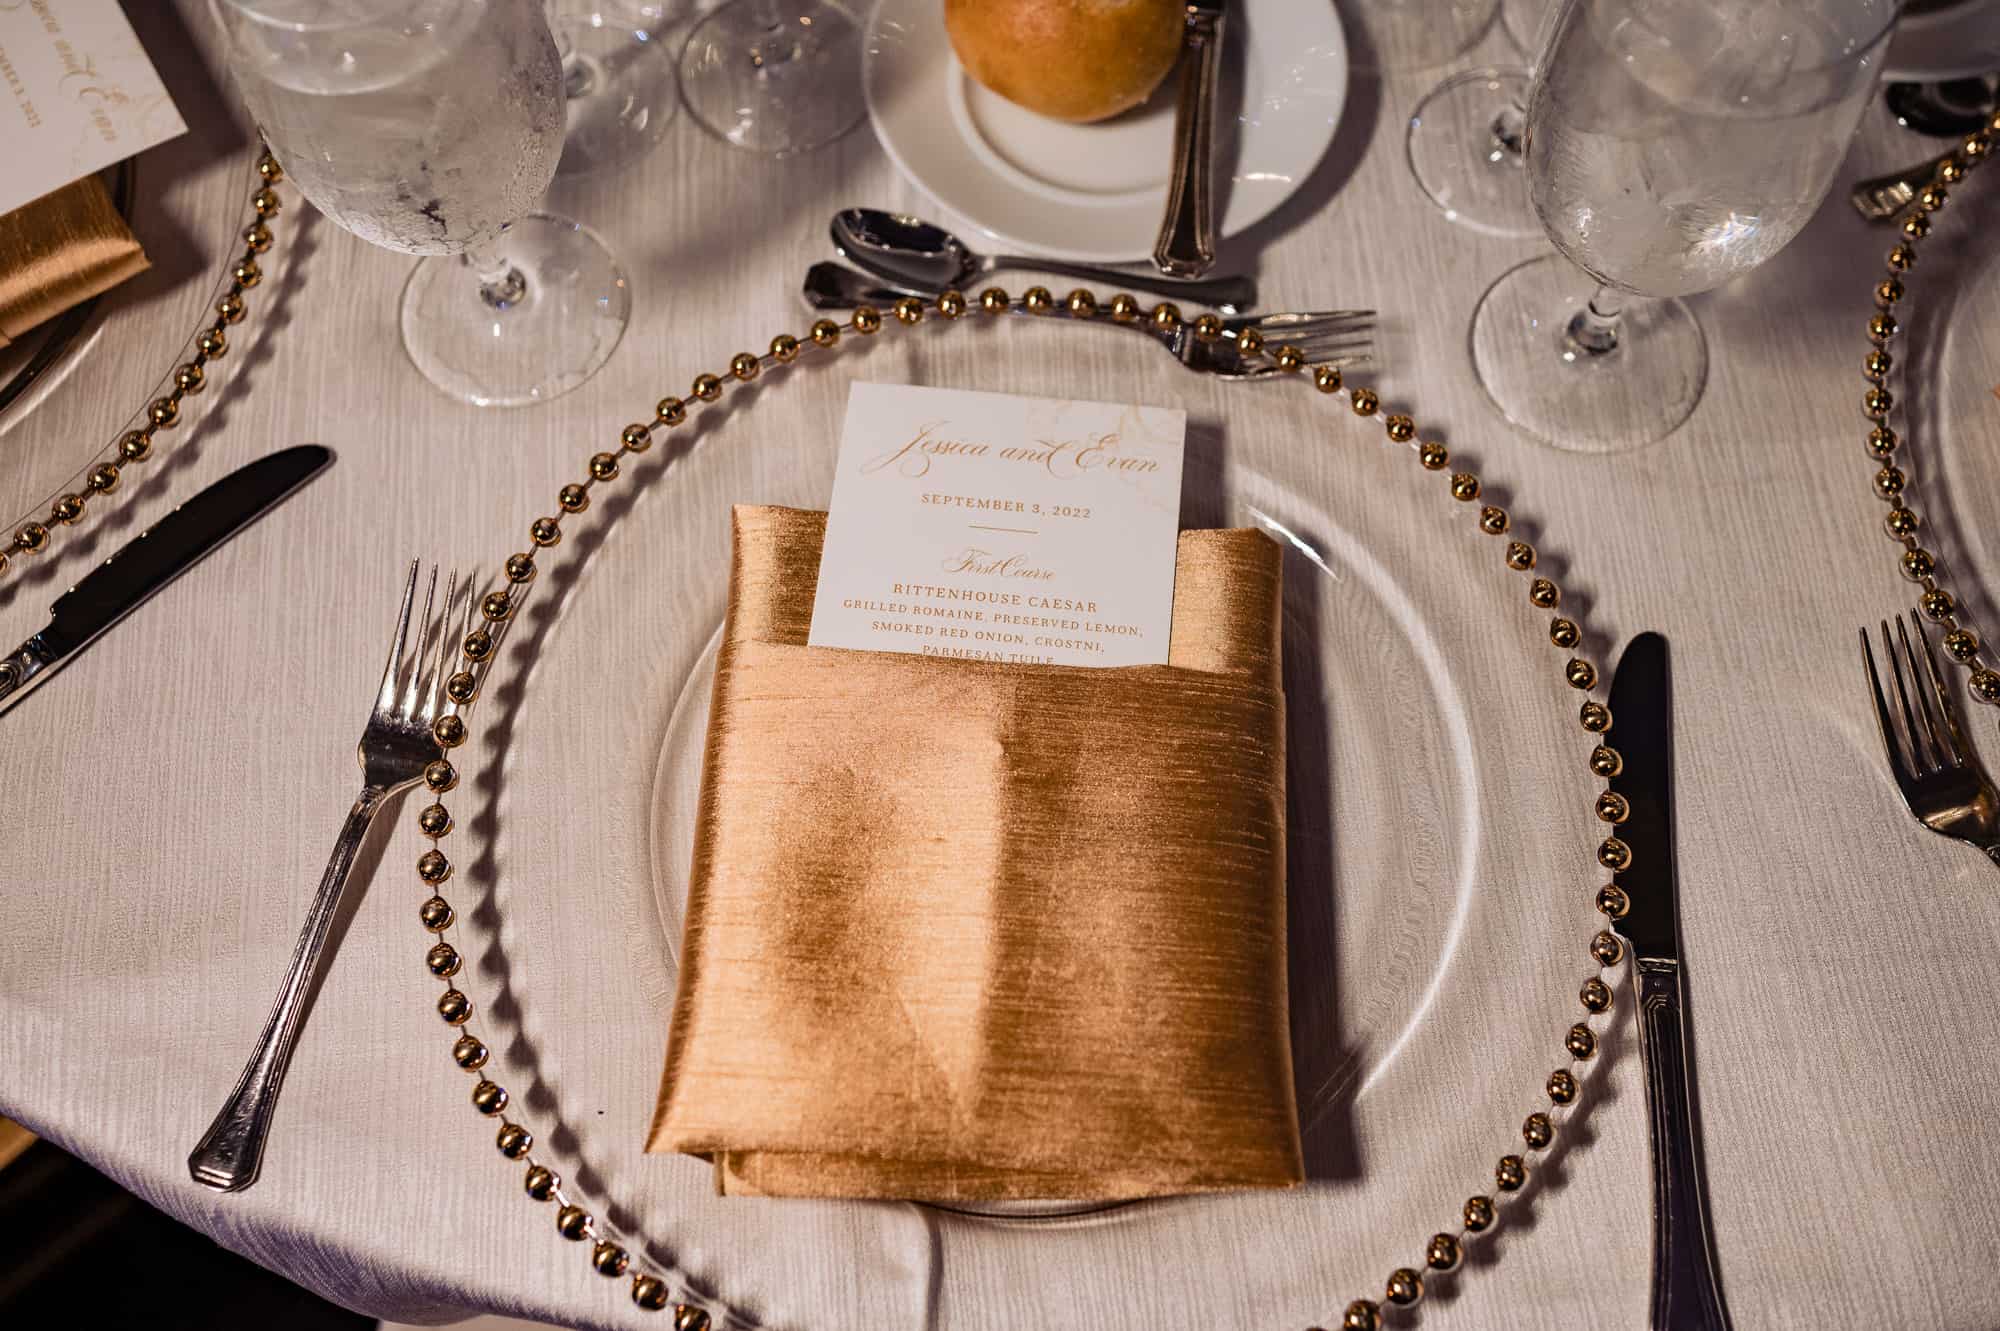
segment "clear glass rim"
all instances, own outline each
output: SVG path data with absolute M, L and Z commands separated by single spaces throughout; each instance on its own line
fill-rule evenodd
M 1841 53 L 1823 61 L 1791 67 L 1787 77 L 1818 74 L 1853 65 L 1867 59 L 1889 40 L 1904 9 L 1904 0 L 1883 0 L 1883 15 L 1878 26 L 1855 40 Z M 1592 0 L 1557 0 L 1557 4 L 1544 26 L 1544 31 L 1552 31 L 1554 18 L 1567 8 L 1589 4 Z

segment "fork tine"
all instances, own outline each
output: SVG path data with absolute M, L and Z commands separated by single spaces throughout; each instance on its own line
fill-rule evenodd
M 1929 689 L 1926 699 L 1927 710 L 1933 702 L 1937 710 L 1939 723 L 1933 733 L 1938 734 L 1951 766 L 1962 767 L 1975 759 L 1962 733 L 1958 714 L 1935 658 L 1931 643 L 1917 612 L 1912 610 L 1908 612 L 1912 629 L 1922 649 L 1922 662 Z M 1926 693 L 1920 686 L 1920 694 Z
M 1906 785 L 1914 776 L 1905 757 L 1893 717 L 1879 675 L 1867 631 L 1864 625 L 1859 631 L 1860 643 L 1882 740 L 1895 779 L 1899 787 Z
M 442 689 L 447 674 L 452 646 L 450 631 L 458 582 L 457 572 L 453 570 L 448 574 L 445 592 L 434 625 L 427 626 L 426 675 L 420 686 L 423 719 L 428 723 L 441 714 L 444 704 Z M 436 642 L 434 647 L 428 646 L 428 634 L 435 632 Z
M 420 561 L 413 559 L 408 573 L 397 626 L 378 691 L 376 711 L 386 711 L 393 707 L 396 698 L 399 667 L 402 659 L 418 576 Z
M 1935 712 L 1934 704 L 1927 702 L 1924 682 L 1921 676 L 1916 652 L 1911 643 L 1902 618 L 1898 616 L 1895 620 L 1899 651 L 1899 664 L 1907 670 L 1915 714 L 1921 728 L 1927 750 L 1934 766 L 1940 768 L 1956 766 L 1955 757 L 1948 748 Z
M 1939 766 L 1926 742 L 1927 737 L 1914 712 L 1904 676 L 1906 664 L 1903 653 L 1908 651 L 1907 639 L 1902 644 L 1902 653 L 1891 639 L 1888 621 L 1882 621 L 1880 627 L 1884 650 L 1888 657 L 1896 696 L 1915 768 L 1919 774 L 1927 774 Z
M 432 565 L 417 637 L 410 650 L 398 711 L 406 717 L 415 716 L 419 697 L 419 686 L 433 623 L 432 613 L 437 581 L 437 567 Z

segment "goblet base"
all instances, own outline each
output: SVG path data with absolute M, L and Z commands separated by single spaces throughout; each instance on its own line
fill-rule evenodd
M 680 61 L 681 91 L 692 117 L 709 131 L 735 147 L 767 156 L 786 157 L 811 151 L 844 135 L 862 120 L 867 108 L 861 81 L 861 28 L 844 9 L 825 0 L 734 0 L 706 16 L 690 33 Z
M 405 350 L 424 377 L 452 397 L 482 407 L 512 407 L 550 400 L 579 386 L 604 364 L 619 342 L 630 318 L 630 284 L 613 255 L 592 232 L 567 218 L 532 213 L 512 224 L 495 243 L 494 250 L 508 265 L 506 280 L 488 285 L 462 256 L 440 256 L 420 262 L 406 284 L 399 313 Z
M 1493 235 L 1512 237 L 1539 235 L 1542 230 L 1531 205 L 1522 144 L 1529 79 L 1527 70 L 1490 68 L 1467 72 L 1447 80 L 1418 104 L 1409 121 L 1405 144 L 1410 167 L 1423 191 L 1450 220 Z
M 1706 339 L 1690 308 L 1680 300 L 1630 298 L 1610 327 L 1616 339 L 1605 346 L 1607 328 L 1587 315 L 1599 284 L 1558 254 L 1549 254 L 1515 266 L 1490 287 L 1475 310 L 1470 336 L 1471 354 L 1482 386 L 1505 417 L 1547 445 L 1573 452 L 1612 453 L 1638 448 L 1663 438 L 1685 421 L 1702 396 L 1707 370 Z
M 652 152 L 662 140 L 679 104 L 674 62 L 667 50 L 648 31 L 605 14 L 557 11 L 564 62 L 567 126 L 558 175 L 571 176 L 624 168 Z

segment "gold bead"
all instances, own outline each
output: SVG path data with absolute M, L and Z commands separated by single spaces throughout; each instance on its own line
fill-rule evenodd
M 1617 935 L 1609 931 L 1599 931 L 1592 940 L 1590 946 L 1591 955 L 1599 964 L 1607 967 L 1616 965 L 1624 956 L 1624 945 Z
M 636 1305 L 647 1310 L 660 1310 L 665 1308 L 669 1300 L 669 1292 L 664 1282 L 652 1275 L 641 1273 L 634 1276 L 632 1284 L 632 1298 Z
M 1579 627 L 1572 621 L 1564 617 L 1557 617 L 1551 621 L 1549 636 L 1553 645 L 1564 650 L 1573 648 L 1580 642 L 1581 636 Z
M 1632 854 L 1629 845 L 1616 836 L 1611 836 L 1602 841 L 1597 850 L 1597 860 L 1601 866 L 1614 872 L 1625 870 L 1632 863 Z
M 1239 353 L 1245 356 L 1260 354 L 1265 348 L 1265 337 L 1256 327 L 1246 326 L 1236 332 L 1235 339 Z
M 527 552 L 516 552 L 508 557 L 503 566 L 504 571 L 510 582 L 517 584 L 526 583 L 534 577 L 536 569 L 532 554 Z
M 1603 791 L 1597 798 L 1594 805 L 1595 815 L 1602 821 L 1614 824 L 1624 823 L 1630 815 L 1629 802 L 1625 796 L 1614 791 Z
M 436 793 L 446 793 L 456 787 L 458 779 L 457 772 L 451 763 L 443 759 L 435 759 L 428 763 L 424 770 L 425 783 L 430 790 Z
M 149 420 L 154 427 L 170 429 L 178 423 L 178 402 L 171 398 L 160 398 L 150 403 L 147 412 Z
M 1323 365 L 1315 368 L 1313 375 L 1314 387 L 1323 393 L 1333 393 L 1342 386 L 1342 376 L 1340 370 L 1332 366 Z
M 1366 417 L 1375 414 L 1379 406 L 1379 395 L 1373 390 L 1365 387 L 1351 390 L 1350 397 L 1350 407 L 1357 416 Z
M 580 484 L 572 483 L 564 486 L 558 493 L 558 505 L 567 513 L 578 513 L 588 508 L 590 502 L 587 489 Z
M 1181 310 L 1171 302 L 1161 302 L 1154 307 L 1149 318 L 1154 328 L 1161 332 L 1172 332 L 1178 329 L 1182 321 Z
M 1592 1059 L 1596 1051 L 1596 1036 L 1591 1027 L 1584 1023 L 1575 1023 L 1565 1036 L 1565 1048 L 1574 1058 L 1580 1061 Z
M 1046 315 L 1054 310 L 1056 303 L 1052 293 L 1044 286 L 1036 285 L 1030 287 L 1023 295 L 1023 306 L 1031 313 L 1038 315 Z
M 1574 688 L 1581 690 L 1590 690 L 1597 681 L 1597 673 L 1593 664 L 1581 658 L 1572 658 L 1565 667 L 1565 679 Z
M 1096 315 L 1098 307 L 1094 294 L 1087 289 L 1079 288 L 1069 293 L 1065 302 L 1066 309 L 1072 317 L 1089 318 Z
M 1496 1166 L 1495 1175 L 1496 1186 L 1503 1191 L 1515 1191 L 1522 1187 L 1526 1179 L 1526 1171 L 1525 1162 L 1517 1155 L 1510 1154 L 1502 1157 Z
M 201 367 L 193 363 L 184 363 L 175 370 L 174 379 L 175 385 L 188 395 L 199 394 L 205 385 L 205 375 Z
M 562 1207 L 557 1216 L 556 1223 L 557 1232 L 566 1239 L 574 1241 L 584 1238 L 592 1226 L 592 1215 L 580 1206 L 570 1204 Z
M 469 661 L 476 663 L 486 660 L 493 650 L 493 641 L 490 634 L 484 628 L 474 630 L 466 635 L 461 646 L 462 655 Z
M 422 880 L 431 884 L 440 884 L 449 879 L 453 868 L 447 857 L 439 850 L 432 848 L 421 855 L 417 862 L 417 872 Z
M 593 454 L 588 463 L 588 469 L 592 478 L 600 482 L 607 482 L 616 478 L 619 473 L 619 462 L 617 456 L 607 451 Z
M 1872 342 L 1881 345 L 1894 336 L 1900 330 L 1900 325 L 1892 314 L 1882 311 L 1870 317 L 1867 327 L 1869 336 Z
M 1390 1303 L 1400 1306 L 1409 1306 L 1421 1300 L 1423 1289 L 1421 1276 L 1411 1268 L 1398 1268 L 1391 1273 L 1386 1282 L 1385 1295 Z
M 537 1163 L 529 1168 L 524 1179 L 524 1189 L 528 1196 L 537 1201 L 547 1201 L 560 1186 L 560 1177 L 555 1171 Z
M 620 434 L 621 445 L 628 450 L 637 453 L 646 451 L 651 445 L 651 433 L 649 427 L 640 423 L 633 423 L 624 427 Z
M 228 349 L 227 338 L 219 326 L 204 330 L 197 340 L 198 351 L 207 359 L 217 359 L 223 357 Z
M 1905 551 L 1899 562 L 1903 575 L 1913 581 L 1922 581 L 1935 573 L 1936 566 L 1935 557 L 1927 550 L 1917 547 Z
M 1509 516 L 1503 508 L 1486 504 L 1480 511 L 1478 522 L 1482 531 L 1490 535 L 1500 535 L 1506 533 L 1510 524 Z
M 462 706 L 471 704 L 477 697 L 477 678 L 472 672 L 461 670 L 450 675 L 445 682 L 445 694 L 451 701 Z
M 1011 306 L 1011 297 L 1006 290 L 997 286 L 990 286 L 981 292 L 979 300 L 981 310 L 988 315 L 1004 314 Z
M 1974 671 L 1968 678 L 1968 685 L 1975 698 L 1982 702 L 1989 703 L 2000 702 L 2000 673 L 1982 669 Z
M 1878 424 L 1868 433 L 1867 442 L 1868 452 L 1879 460 L 1885 460 L 1892 455 L 1900 442 L 1896 432 L 1885 424 Z
M 1480 483 L 1477 477 L 1470 473 L 1459 472 L 1453 475 L 1450 482 L 1452 496 L 1461 501 L 1468 502 L 1477 499 L 1480 493 Z
M 16 552 L 37 553 L 43 549 L 48 539 L 48 529 L 38 522 L 28 522 L 19 527 L 13 537 L 12 547 Z
M 1526 571 L 1534 567 L 1536 560 L 1536 553 L 1531 544 L 1516 540 L 1508 543 L 1504 557 L 1507 566 L 1516 571 Z M 1536 586 L 1547 580 L 1536 579 Z M 1531 587 L 1531 602 L 1535 599 Z
M 467 736 L 466 726 L 463 720 L 455 714 L 449 713 L 439 716 L 433 723 L 432 728 L 433 736 L 441 746 L 447 749 L 455 748 L 464 743 Z
M 1884 280 L 1877 285 L 1874 292 L 1875 300 L 1879 306 L 1886 308 L 1900 301 L 1905 294 L 1904 284 L 1897 278 L 1891 277 Z
M 1864 378 L 1879 385 L 1893 368 L 1893 358 L 1885 351 L 1878 348 L 1868 353 L 1864 359 Z
M 525 1128 L 517 1124 L 507 1123 L 501 1127 L 496 1137 L 496 1144 L 501 1153 L 509 1159 L 521 1159 L 533 1148 L 533 1135 Z
M 708 373 L 697 375 L 691 386 L 692 396 L 701 402 L 713 402 L 720 398 L 722 391 L 721 381 L 718 376 Z M 879 315 L 876 324 L 879 328 Z
M 1418 453 L 1420 463 L 1428 470 L 1442 470 L 1449 462 L 1449 452 L 1443 444 L 1433 441 L 1427 441 L 1420 446 Z
M 1612 994 L 1608 985 L 1600 978 L 1593 976 L 1584 982 L 1579 992 L 1579 1000 L 1584 1008 L 1593 1013 L 1603 1013 L 1612 1007 Z
M 1940 185 L 1932 184 L 1925 187 L 1917 196 L 1917 201 L 1920 207 L 1927 211 L 1935 211 L 1943 208 L 1948 200 L 1948 191 Z
M 1893 395 L 1885 388 L 1879 386 L 1871 388 L 1865 392 L 1862 400 L 1865 416 L 1879 422 L 1889 412 L 1893 405 Z
M 434 802 L 421 810 L 418 816 L 419 829 L 427 836 L 437 838 L 448 834 L 452 826 L 452 820 L 448 809 L 440 803 Z
M 1558 1069 L 1550 1075 L 1546 1087 L 1547 1093 L 1552 1103 L 1559 1105 L 1568 1105 L 1576 1099 L 1578 1088 L 1577 1081 L 1573 1074 L 1566 1069 Z
M 273 156 L 267 150 L 261 157 L 256 167 L 261 179 L 267 183 L 274 184 L 282 180 L 285 174 L 281 166 Z
M 1220 316 L 1212 312 L 1205 311 L 1195 319 L 1193 327 L 1198 340 L 1209 342 L 1217 341 L 1223 336 L 1226 326 Z M 1334 371 L 1337 377 L 1338 371 Z
M 1467 1230 L 1476 1233 L 1482 1232 L 1491 1227 L 1495 1218 L 1494 1204 L 1488 1196 L 1476 1195 L 1467 1200 L 1462 1211 L 1462 1219 Z
M 1590 769 L 1594 775 L 1604 779 L 1610 779 L 1622 773 L 1622 757 L 1616 749 L 1606 745 L 1598 745 L 1592 749 L 1589 761 Z
M 591 1262 L 594 1269 L 604 1276 L 614 1278 L 624 1275 L 629 1267 L 629 1256 L 624 1248 L 608 1240 L 599 1240 L 593 1247 Z
M 774 337 L 769 345 L 769 352 L 776 361 L 782 364 L 789 364 L 796 360 L 800 350 L 798 338 L 788 334 L 779 334 Z
M 485 1065 L 491 1053 L 484 1044 L 471 1034 L 461 1034 L 454 1043 L 452 1052 L 455 1063 L 463 1069 L 468 1071 L 477 1070 Z
M 915 297 L 904 297 L 897 300 L 892 309 L 897 320 L 906 325 L 918 324 L 924 316 L 924 303 Z
M 814 344 L 823 348 L 829 348 L 837 345 L 840 335 L 840 328 L 834 321 L 825 319 L 814 321 L 809 330 L 809 337 Z
M 87 488 L 96 493 L 107 494 L 115 490 L 121 475 L 117 464 L 107 462 L 94 467 L 87 476 Z
M 677 1305 L 675 1309 L 675 1331 L 707 1331 L 710 1324 L 709 1314 L 704 1310 L 688 1305 Z
M 1544 1149 L 1552 1142 L 1554 1133 L 1552 1122 L 1546 1114 L 1538 1111 L 1529 1115 L 1523 1125 L 1523 1138 L 1529 1149 L 1538 1150 Z
M 1280 371 L 1288 373 L 1296 373 L 1304 369 L 1306 362 L 1305 354 L 1289 344 L 1279 347 L 1273 358 L 1275 364 Z
M 1560 590 L 1552 580 L 1545 578 L 1536 578 L 1530 583 L 1529 598 L 1532 605 L 1540 609 L 1554 609 L 1560 602 Z M 1530 567 L 1533 561 L 1533 552 L 1531 547 L 1528 551 Z
M 1343 1331 L 1379 1331 L 1380 1323 L 1378 1306 L 1369 1300 L 1354 1300 L 1346 1309 L 1342 1323 Z
M 1432 1269 L 1438 1271 L 1450 1271 L 1459 1264 L 1462 1254 L 1460 1242 L 1455 1235 L 1448 1233 L 1439 1233 L 1432 1236 L 1426 1248 L 1426 1263 Z
M 1580 723 L 1586 731 L 1598 734 L 1606 733 L 1611 729 L 1612 715 L 1608 707 L 1594 700 L 1587 700 L 1581 706 L 1579 715 Z
M 237 263 L 232 270 L 232 276 L 234 283 L 245 289 L 253 288 L 258 285 L 262 277 L 261 269 L 254 259 L 247 257 Z
M 1413 419 L 1406 414 L 1392 413 L 1384 417 L 1385 432 L 1392 442 L 1403 443 L 1409 442 L 1415 437 L 1416 429 Z
M 1886 465 L 1875 474 L 1873 483 L 1878 496 L 1886 500 L 1893 500 L 1902 493 L 1905 487 L 1907 478 L 1900 469 L 1892 465 Z
M 1905 218 L 1901 224 L 1900 229 L 1903 235 L 1913 240 L 1921 239 L 1927 236 L 1931 229 L 1931 224 L 1927 215 L 1918 211 Z
M 1944 635 L 1943 644 L 1948 655 L 1958 662 L 1965 663 L 1971 662 L 1979 652 L 1980 641 L 1976 633 L 1970 629 L 1958 628 Z
M 1986 156 L 1990 147 L 1990 138 L 1983 129 L 1972 133 L 1961 144 L 1960 152 L 1967 161 L 1976 161 Z
M 1130 323 L 1135 321 L 1143 314 L 1143 307 L 1133 294 L 1122 292 L 1114 295 L 1110 308 L 1111 317 L 1118 323 Z
M 263 254 L 269 250 L 273 242 L 273 236 L 268 227 L 261 222 L 252 224 L 243 231 L 242 238 L 248 250 L 255 254 Z
M 150 454 L 152 443 L 150 435 L 145 431 L 129 431 L 120 438 L 118 447 L 121 457 L 127 462 L 137 462 L 145 460 Z
M 962 317 L 967 311 L 968 302 L 963 293 L 954 288 L 940 293 L 936 300 L 936 305 L 940 315 L 948 319 L 956 319 Z
M 1947 185 L 1956 183 L 1962 180 L 1965 174 L 1965 167 L 1955 156 L 1941 162 L 1937 174 L 1937 179 Z
M 453 1026 L 462 1026 L 470 1017 L 472 1010 L 471 1002 L 465 994 L 454 988 L 446 990 L 437 1001 L 437 1010 L 446 1023 Z
M 281 210 L 281 203 L 275 192 L 268 188 L 261 188 L 253 194 L 251 202 L 253 209 L 260 218 L 268 219 L 279 214 Z
M 447 901 L 440 896 L 434 895 L 423 903 L 420 909 L 420 920 L 425 928 L 433 932 L 441 932 L 451 926 L 455 918 L 455 913 Z
M 530 531 L 531 541 L 537 546 L 546 548 L 556 545 L 561 540 L 561 532 L 559 524 L 554 518 L 542 517 L 531 523 Z
M 86 502 L 84 496 L 73 493 L 62 495 L 53 504 L 51 510 L 51 519 L 64 525 L 73 525 L 81 519 L 85 512 Z
M 449 978 L 458 973 L 462 966 L 462 961 L 456 950 L 448 943 L 441 941 L 433 945 L 426 955 L 426 965 L 433 975 L 439 978 Z
M 487 594 L 481 601 L 481 613 L 486 620 L 497 623 L 505 620 L 511 615 L 513 608 L 511 594 L 504 590 L 497 590 Z

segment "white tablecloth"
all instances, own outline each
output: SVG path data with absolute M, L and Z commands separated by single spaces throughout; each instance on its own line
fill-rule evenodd
M 318 221 L 289 193 L 275 263 L 221 374 L 164 461 L 135 471 L 121 502 L 0 582 L 0 640 L 27 637 L 55 591 L 198 486 L 275 447 L 315 439 L 339 451 L 335 468 L 144 609 L 0 723 L 0 1108 L 226 1244 L 355 1309 L 422 1322 L 488 1309 L 588 1327 L 656 1325 L 555 1234 L 468 1105 L 422 971 L 409 811 L 383 824 L 360 860 L 365 882 L 303 1036 L 260 1184 L 229 1198 L 193 1186 L 183 1166 L 261 1024 L 356 775 L 350 763 L 402 562 L 415 554 L 493 564 L 596 446 L 694 374 L 805 320 L 792 294 L 834 208 L 859 201 L 927 211 L 862 130 L 814 157 L 777 163 L 737 155 L 682 120 L 657 155 L 626 175 L 558 186 L 551 204 L 599 228 L 634 274 L 635 321 L 608 369 L 557 405 L 501 414 L 458 407 L 420 381 L 399 349 L 394 306 L 409 264 Z M 1057 1226 L 968 1220 L 914 1207 L 715 1199 L 703 1165 L 641 1155 L 672 975 L 645 874 L 654 765 L 691 659 L 684 624 L 719 622 L 717 568 L 665 567 L 660 549 L 720 551 L 727 503 L 823 497 L 831 436 L 806 465 L 793 436 L 842 391 L 831 371 L 784 407 L 778 394 L 634 492 L 634 512 L 559 550 L 575 578 L 525 683 L 483 702 L 457 806 L 469 989 L 522 1111 L 591 1202 L 744 1318 L 774 1327 L 1199 1327 L 1325 1323 L 1420 1252 L 1513 1144 L 1575 1009 L 1595 879 L 1581 746 L 1542 631 L 1435 479 L 1301 388 L 1199 385 L 1147 349 L 1011 328 L 872 350 L 851 374 L 1188 404 L 1209 454 L 1291 450 L 1298 483 L 1443 630 L 1437 667 L 1469 701 L 1472 902 L 1421 1019 L 1345 1106 L 1345 1146 L 1303 1194 L 1163 1204 Z M 1981 855 L 1916 830 L 1889 787 L 1855 655 L 1854 627 L 1907 604 L 1869 487 L 1858 406 L 1867 290 L 1888 241 L 1835 200 L 1774 263 L 1695 303 L 1711 340 L 1708 392 L 1693 420 L 1658 448 L 1605 460 L 1555 453 L 1518 437 L 1485 401 L 1466 360 L 1465 327 L 1485 284 L 1539 247 L 1458 229 L 1421 199 L 1403 161 L 1403 118 L 1438 74 L 1357 78 L 1335 148 L 1295 201 L 1224 256 L 1258 268 L 1269 308 L 1369 304 L 1383 313 L 1379 386 L 1476 461 L 1583 605 L 1597 655 L 1644 627 L 1664 629 L 1677 648 L 1681 857 L 1715 1233 L 1738 1326 L 1999 1326 L 2000 1038 L 1990 957 L 2000 895 Z M 0 509 L 21 510 L 53 491 L 147 394 L 206 301 L 221 242 L 242 225 L 250 159 L 214 66 L 171 14 L 133 7 L 194 132 L 146 156 L 138 224 L 156 269 L 120 292 L 61 378 L 0 419 Z M 1487 1329 L 1642 1325 L 1648 1277 L 1648 1176 L 1639 1063 L 1622 1019 L 1581 1121 L 1529 1207 L 1423 1310 L 1425 1326 Z M 1938 444 L 1916 429 L 1913 467 L 1965 588 L 1996 586 L 2000 553 L 1978 540 L 2000 480 L 1967 438 Z M 2000 218 L 2000 182 L 1975 178 L 1953 203 L 1915 278 L 1915 347 L 1934 335 L 1944 291 L 1973 270 L 1965 237 Z M 1420 836 L 1393 790 L 1336 793 L 1335 838 Z M 1874 111 L 1842 177 L 1875 172 L 1932 150 Z M 1982 383 L 1910 384 L 1963 406 L 2000 379 L 1997 359 Z M 1232 436 L 1227 421 L 1252 392 L 1272 438 Z M 1396 903 L 1397 881 L 1345 881 L 1347 901 Z M 1973 734 L 1999 761 L 1988 711 Z

